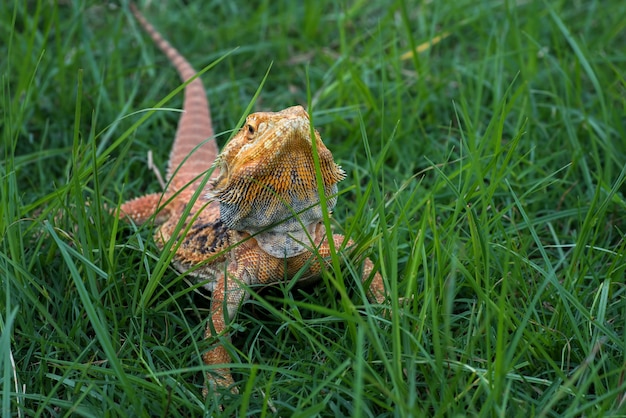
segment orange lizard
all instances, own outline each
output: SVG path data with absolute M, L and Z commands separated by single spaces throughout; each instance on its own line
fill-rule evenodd
M 316 132 L 312 136 L 309 116 L 302 106 L 290 107 L 279 112 L 261 112 L 248 115 L 245 125 L 227 145 L 219 156 L 204 88 L 200 79 L 196 78 L 185 87 L 184 110 L 177 129 L 167 171 L 168 184 L 162 193 L 154 193 L 127 201 L 120 208 L 122 215 L 139 224 L 153 218 L 157 227 L 154 237 L 157 244 L 162 249 L 169 240 L 177 240 L 173 262 L 180 272 L 189 271 L 212 292 L 210 313 L 204 337 L 209 338 L 225 333 L 241 304 L 248 296 L 247 287 L 257 284 L 271 284 L 288 280 L 300 272 L 302 279 L 318 278 L 327 264 L 332 249 L 323 223 L 312 146 L 314 140 L 319 158 L 327 209 L 330 213 L 336 202 L 337 183 L 346 176 Z M 176 68 L 183 83 L 197 74 L 183 56 L 160 35 L 135 7 L 130 8 L 139 22 Z M 382 278 L 369 259 L 365 259 L 362 277 L 369 285 L 369 295 L 379 303 L 384 301 L 385 291 Z M 229 387 L 236 392 L 230 369 L 225 366 L 208 375 L 209 386 Z M 224 365 L 232 361 L 224 346 L 217 345 L 202 356 L 206 365 Z M 193 203 L 192 198 L 203 178 L 214 167 L 207 188 Z M 352 246 L 352 241 L 336 234 L 331 236 L 336 249 Z M 188 204 L 192 206 L 184 226 L 176 228 Z

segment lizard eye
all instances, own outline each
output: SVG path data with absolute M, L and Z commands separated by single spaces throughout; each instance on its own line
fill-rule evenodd
M 256 131 L 255 127 L 251 124 L 247 124 L 246 128 L 248 136 L 249 137 L 253 137 L 256 132 Z

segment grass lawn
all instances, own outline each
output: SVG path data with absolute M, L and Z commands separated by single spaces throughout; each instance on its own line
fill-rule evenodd
M 151 225 L 133 228 L 108 214 L 125 199 L 161 189 L 147 156 L 164 172 L 183 97 L 170 94 L 181 85 L 174 70 L 134 21 L 125 3 L 9 0 L 0 3 L 0 127 L 3 155 L 0 165 L 0 407 L 2 416 L 183 416 L 220 415 L 217 399 L 222 396 L 225 416 L 597 416 L 626 414 L 626 3 L 622 0 L 386 1 L 185 1 L 141 2 L 140 9 L 203 75 L 220 145 L 225 143 L 263 82 L 254 110 L 275 110 L 310 102 L 316 128 L 347 174 L 334 215 L 335 230 L 353 237 L 371 256 L 389 287 L 389 314 L 365 299 L 356 264 L 328 270 L 319 285 L 302 288 L 288 283 L 255 294 L 244 306 L 233 329 L 232 351 L 239 395 L 213 393 L 203 399 L 204 370 L 200 355 L 217 341 L 201 340 L 210 302 L 171 268 L 152 240 Z

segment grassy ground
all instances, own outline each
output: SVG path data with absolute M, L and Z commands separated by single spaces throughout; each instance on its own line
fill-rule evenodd
M 255 110 L 276 110 L 311 99 L 317 129 L 348 174 L 335 215 L 336 227 L 365 245 L 371 242 L 371 253 L 389 286 L 391 317 L 365 301 L 352 268 L 328 272 L 322 284 L 304 290 L 285 285 L 255 296 L 242 308 L 232 346 L 240 395 L 226 396 L 226 415 L 349 416 L 597 416 L 626 414 L 626 297 L 626 184 L 626 3 L 621 0 L 586 1 L 272 1 L 198 1 L 140 4 L 146 15 L 200 69 L 226 57 L 204 75 L 220 143 L 224 144 L 272 64 Z M 14 0 L 0 4 L 0 105 L 3 159 L 0 165 L 0 397 L 3 416 L 194 416 L 219 413 L 214 396 L 202 399 L 203 372 L 199 356 L 211 344 L 200 339 L 209 304 L 164 263 L 146 226 L 137 230 L 113 220 L 105 209 L 137 194 L 160 189 L 146 156 L 152 150 L 156 166 L 164 168 L 179 113 L 168 110 L 146 113 L 180 84 L 175 73 L 130 17 L 127 7 L 116 4 Z M 179 108 L 180 94 L 162 106 Z

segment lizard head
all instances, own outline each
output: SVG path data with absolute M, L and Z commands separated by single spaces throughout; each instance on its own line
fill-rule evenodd
M 309 116 L 302 106 L 294 106 L 278 112 L 260 112 L 249 115 L 243 128 L 227 145 L 215 162 L 221 173 L 213 183 L 213 189 L 210 195 L 220 202 L 220 217 L 229 228 L 253 234 L 262 247 L 267 236 L 273 242 L 288 235 L 305 238 L 306 234 L 302 235 L 303 229 L 312 229 L 322 218 L 313 153 L 313 140 L 318 155 L 328 210 L 332 210 L 336 202 L 337 183 L 345 177 L 343 170 L 334 162 L 332 154 L 323 143 L 317 130 L 312 135 Z M 292 240 L 267 247 L 277 247 L 266 251 L 290 257 L 304 250 Z

